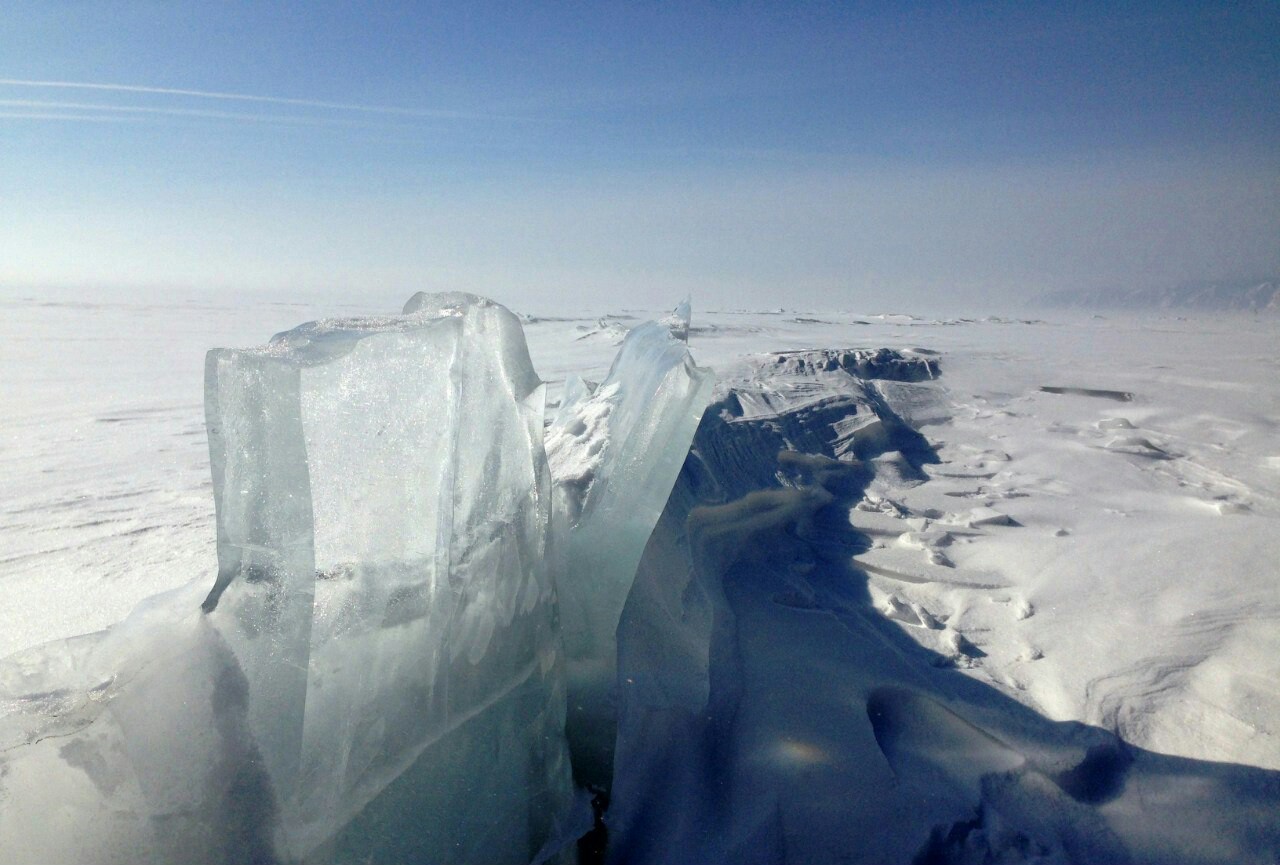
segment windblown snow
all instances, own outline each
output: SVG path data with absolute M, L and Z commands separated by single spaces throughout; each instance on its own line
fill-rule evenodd
M 18 862 L 591 862 L 1261 862 L 1280 858 L 1280 530 L 1280 388 L 1272 327 L 1251 319 L 947 319 L 841 313 L 633 313 L 565 319 L 515 315 L 483 297 L 416 294 L 397 316 L 384 309 L 172 302 L 105 305 L 6 298 L 5 430 L 0 683 L 0 860 Z M 202 352 L 210 345 L 256 343 L 267 323 L 283 331 L 261 348 Z

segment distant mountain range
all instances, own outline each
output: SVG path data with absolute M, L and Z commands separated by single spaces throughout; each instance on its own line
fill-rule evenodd
M 1040 298 L 1043 305 L 1061 308 L 1131 310 L 1208 311 L 1280 314 L 1280 278 L 1263 280 L 1186 283 L 1178 286 L 1154 289 L 1108 289 L 1064 291 L 1053 292 Z

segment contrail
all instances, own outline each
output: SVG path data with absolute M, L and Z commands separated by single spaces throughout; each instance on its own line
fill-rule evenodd
M 89 115 L 30 111 L 26 112 L 0 111 L 0 119 L 25 120 L 66 121 L 108 123 L 126 121 L 130 118 L 113 115 Z
M 0 86 L 103 91 L 110 92 L 189 97 L 203 99 L 272 104 L 373 114 L 425 118 L 454 119 L 520 119 L 512 117 L 435 109 L 416 109 L 387 106 L 375 106 L 295 98 L 200 90 L 103 83 L 0 78 Z
M 126 119 L 129 115 L 186 117 L 207 119 L 314 126 L 338 126 L 358 128 L 395 128 L 392 124 L 349 119 L 273 114 L 257 114 L 203 109 L 147 106 L 125 106 L 95 103 L 56 101 L 0 99 L 0 108 L 66 112 L 101 112 L 97 119 L 104 119 L 111 115 L 117 115 L 116 119 Z M 57 119 L 95 119 L 84 115 L 66 115 Z M 24 116 L 11 111 L 3 115 L 10 117 Z M 38 115 L 33 113 L 26 116 L 38 120 Z

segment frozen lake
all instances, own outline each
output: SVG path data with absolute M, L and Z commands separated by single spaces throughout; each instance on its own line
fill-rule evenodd
M 755 354 L 825 348 L 894 348 L 938 360 L 935 401 L 902 411 L 936 454 L 923 483 L 882 471 L 847 521 L 866 542 L 852 555 L 873 608 L 957 671 L 1052 721 L 1081 721 L 1120 733 L 1131 744 L 1167 755 L 1280 770 L 1280 422 L 1280 328 L 1274 318 L 1054 315 L 1019 318 L 938 318 L 866 311 L 703 312 L 695 308 L 690 347 L 699 364 L 730 374 Z M 4 377 L 0 384 L 0 583 L 8 599 L 0 609 L 0 654 L 111 626 L 147 596 L 192 582 L 211 583 L 216 567 L 213 508 L 202 402 L 204 355 L 209 347 L 254 345 L 302 321 L 318 317 L 396 312 L 401 297 L 356 302 L 158 295 L 146 300 L 9 293 L 1 298 Z M 526 317 L 530 352 L 554 404 L 566 374 L 602 378 L 627 328 L 660 313 L 620 309 L 566 317 Z M 888 693 L 877 704 L 883 717 L 929 713 Z

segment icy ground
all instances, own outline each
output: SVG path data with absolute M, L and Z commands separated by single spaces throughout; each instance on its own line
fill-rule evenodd
M 793 420 L 829 397 L 821 377 L 796 368 L 795 387 L 752 388 L 767 352 L 890 347 L 938 364 L 937 382 L 882 383 L 873 394 L 919 431 L 910 455 L 868 444 L 873 477 L 828 483 L 820 464 L 778 465 L 797 497 L 764 501 L 762 513 L 791 508 L 795 519 L 758 520 L 761 556 L 773 555 L 780 583 L 707 601 L 732 608 L 740 634 L 777 634 L 769 640 L 738 639 L 738 684 L 790 683 L 774 692 L 732 696 L 755 714 L 734 727 L 733 753 L 767 753 L 746 777 L 778 793 L 760 815 L 738 802 L 739 820 L 703 853 L 750 848 L 753 825 L 791 841 L 790 851 L 757 850 L 762 861 L 808 861 L 804 822 L 836 805 L 829 791 L 875 799 L 898 778 L 933 772 L 978 787 L 981 774 L 1052 762 L 1052 756 L 1009 747 L 1011 724 L 1035 741 L 1037 724 L 1076 720 L 1117 732 L 1144 753 L 1280 770 L 1280 565 L 1280 380 L 1274 321 L 1233 318 L 928 319 L 901 315 L 786 313 L 697 313 L 689 342 L 698 361 L 760 399 L 712 408 L 741 422 L 757 419 L 789 443 L 818 434 L 834 451 L 861 430 Z M 386 301 L 364 307 L 205 300 L 109 303 L 10 296 L 3 299 L 2 472 L 0 654 L 117 623 L 142 597 L 215 574 L 212 504 L 200 389 L 204 351 L 213 345 L 249 345 L 310 317 L 388 311 Z M 532 361 L 557 398 L 565 375 L 602 379 L 625 330 L 654 313 L 527 320 Z M 863 648 L 849 613 L 899 642 L 906 668 L 926 660 L 946 688 L 1001 717 L 984 726 L 890 683 L 853 679 L 842 701 L 828 685 L 843 669 L 881 651 Z M 1235 818 L 1248 825 L 1247 800 L 1222 796 L 1223 813 L 1161 829 L 1146 849 L 1214 861 L 1274 858 L 1274 830 L 1240 849 L 1247 832 L 1214 832 Z M 662 813 L 620 812 L 615 835 L 632 843 L 638 860 L 682 860 L 672 847 L 697 835 Z M 1055 779 L 1060 788 L 1082 794 L 1061 807 L 1096 800 L 1114 826 L 1138 825 L 1131 795 L 1106 802 L 1116 772 L 1098 770 L 1102 781 Z M 934 861 L 957 861 L 968 833 L 1000 834 L 978 815 L 939 824 Z M 844 791 L 850 760 L 866 758 L 857 742 L 830 740 L 861 718 L 882 764 Z M 715 526 L 731 525 L 742 539 L 742 513 L 701 512 L 713 569 L 730 575 L 736 563 L 715 551 Z M 852 593 L 832 598 L 813 588 L 838 555 L 851 560 L 850 580 L 867 575 Z M 695 772 L 660 777 L 673 802 L 707 807 Z M 1151 771 L 1131 785 L 1150 809 L 1178 796 Z M 757 459 L 738 472 L 730 459 L 713 466 L 719 484 L 731 486 L 762 467 Z M 1062 846 L 1079 860 L 1093 848 L 1101 834 Z M 1002 792 L 983 788 L 975 794 L 998 811 Z M 968 766 L 949 765 L 948 741 L 967 755 Z M 1147 761 L 1173 778 L 1186 766 Z M 999 855 L 1014 857 L 1017 841 L 1005 839 Z M 629 644 L 643 656 L 643 634 Z

